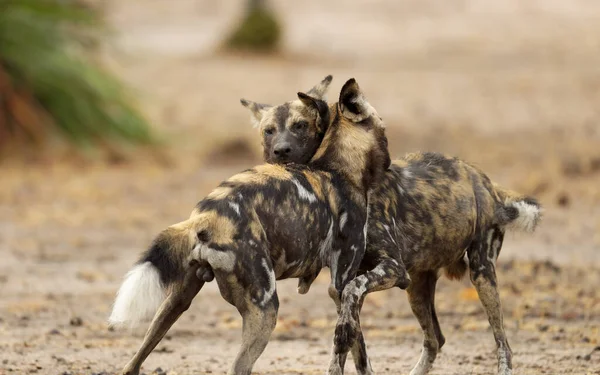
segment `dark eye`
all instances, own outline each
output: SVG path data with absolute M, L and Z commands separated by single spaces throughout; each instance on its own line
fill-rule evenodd
M 265 129 L 264 132 L 265 135 L 268 136 L 273 135 L 274 131 L 272 128 L 268 128 L 270 129 Z
M 305 129 L 307 126 L 308 125 L 306 121 L 300 121 L 293 124 L 292 129 L 295 131 L 299 131 Z

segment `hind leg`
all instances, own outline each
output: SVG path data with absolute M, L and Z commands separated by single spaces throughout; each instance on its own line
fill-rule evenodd
M 243 325 L 242 344 L 234 363 L 228 374 L 231 375 L 250 375 L 254 364 L 267 346 L 270 336 L 276 325 L 278 305 L 277 297 L 275 294 L 269 303 L 265 305 L 252 303 L 248 305 L 242 313 L 243 319 Z
M 244 259 L 236 263 L 244 267 L 237 268 L 233 273 L 216 271 L 215 275 L 223 298 L 237 308 L 243 319 L 242 343 L 234 362 L 227 375 L 250 375 L 254 364 L 267 346 L 270 336 L 276 325 L 279 303 L 276 288 L 275 274 L 269 262 L 265 259 L 258 259 Z
M 470 247 L 468 254 L 471 269 L 470 276 L 472 282 L 478 293 L 481 302 L 485 310 L 494 335 L 497 348 L 498 364 L 498 375 L 512 375 L 512 352 L 507 340 L 504 328 L 503 319 L 503 314 L 497 286 L 497 281 L 495 269 L 495 263 L 502 245 L 504 233 L 500 228 L 491 228 Z
M 444 345 L 446 340 L 442 332 L 438 319 L 435 307 L 435 289 L 437 282 L 438 278 L 436 276 L 435 280 L 432 280 L 432 285 L 430 285 L 430 295 L 428 295 L 432 321 L 435 334 L 439 345 L 438 349 L 441 349 Z
M 437 355 L 440 345 L 438 338 L 441 334 L 434 308 L 433 302 L 437 277 L 436 272 L 430 271 L 413 274 L 411 283 L 407 290 L 411 308 L 422 329 L 424 337 L 422 352 L 419 360 L 409 375 L 425 375 L 429 372 Z
M 438 343 L 438 349 L 441 349 L 444 345 L 446 341 L 446 340 L 441 330 L 441 328 L 436 313 L 434 300 L 435 298 L 435 284 L 434 282 L 433 290 L 432 294 L 430 298 L 430 306 L 432 315 L 432 319 L 434 330 Z
M 204 281 L 202 281 L 196 277 L 195 270 L 191 270 L 184 276 L 184 280 L 179 284 L 175 284 L 170 294 L 162 304 L 155 315 L 140 347 L 134 356 L 125 367 L 122 372 L 123 375 L 138 375 L 143 362 L 156 346 L 175 322 L 189 307 L 193 299 L 204 285 Z

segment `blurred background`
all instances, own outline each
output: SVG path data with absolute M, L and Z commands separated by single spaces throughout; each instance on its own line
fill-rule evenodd
M 335 76 L 328 95 L 333 102 L 345 80 L 354 76 L 387 124 L 392 157 L 415 151 L 439 151 L 463 158 L 481 167 L 495 182 L 539 198 L 545 209 L 544 220 L 535 235 L 507 235 L 498 267 L 507 330 L 518 374 L 600 374 L 600 2 L 593 0 L 456 0 L 348 1 L 218 0 L 89 0 L 0 0 L 0 315 L 0 373 L 111 374 L 121 368 L 139 345 L 143 330 L 131 334 L 106 330 L 105 320 L 122 276 L 160 229 L 187 218 L 193 206 L 217 184 L 234 173 L 261 162 L 260 138 L 239 98 L 274 104 L 294 99 L 296 91 L 307 90 L 328 74 Z M 220 298 L 215 284 L 203 288 L 195 303 L 145 363 L 146 374 L 224 373 L 236 353 L 242 323 L 235 310 Z M 295 280 L 279 282 L 281 309 L 277 330 L 255 369 L 260 374 L 322 374 L 326 368 L 336 310 L 326 294 L 326 270 L 306 297 L 295 295 Z M 431 374 L 495 374 L 495 345 L 484 313 L 468 279 L 458 284 L 440 280 L 436 305 L 447 342 Z M 362 318 L 374 368 L 378 374 L 408 373 L 420 354 L 421 333 L 401 290 L 373 294 L 367 299 Z

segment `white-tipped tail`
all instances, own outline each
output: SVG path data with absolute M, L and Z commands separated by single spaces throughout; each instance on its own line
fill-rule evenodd
M 153 266 L 151 262 L 146 262 L 137 265 L 126 274 L 124 281 L 119 290 L 116 297 L 112 312 L 109 318 L 109 325 L 118 327 L 123 326 L 131 328 L 137 326 L 140 322 L 148 320 L 152 318 L 165 298 L 165 290 L 161 282 L 158 269 Z
M 539 205 L 522 200 L 511 201 L 513 200 L 506 200 L 506 207 L 514 207 L 518 212 L 518 216 L 506 225 L 506 229 L 511 230 L 519 230 L 527 232 L 533 232 L 541 219 L 542 209 Z

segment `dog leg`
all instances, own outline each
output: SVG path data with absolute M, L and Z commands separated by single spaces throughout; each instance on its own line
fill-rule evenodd
M 225 282 L 217 273 L 217 280 L 221 281 L 219 287 L 224 284 L 228 287 L 229 296 L 233 297 L 233 303 L 243 317 L 242 343 L 235 360 L 227 375 L 250 375 L 255 363 L 266 347 L 272 332 L 276 326 L 279 303 L 276 288 L 275 274 L 268 261 L 262 260 L 255 269 L 245 269 L 244 275 L 237 274 L 237 278 L 227 278 Z
M 356 342 L 352 346 L 352 354 L 356 369 L 358 375 L 372 375 L 373 373 L 366 349 L 366 345 L 362 331 L 359 331 Z M 329 288 L 329 294 L 336 306 L 336 310 L 339 316 L 341 306 L 341 302 L 339 298 L 339 294 L 332 283 Z M 332 357 L 336 357 L 335 362 L 340 362 L 342 358 L 337 358 L 335 354 L 335 345 L 332 350 Z M 333 362 L 330 366 L 338 367 Z M 346 357 L 345 355 L 343 361 L 345 364 Z M 362 309 L 362 303 L 360 307 Z M 340 371 L 336 369 L 335 371 Z
M 366 237 L 366 223 L 362 231 L 348 231 L 347 236 L 344 240 L 336 244 L 334 244 L 329 265 L 331 270 L 331 283 L 329 289 L 329 295 L 335 302 L 338 314 L 338 322 L 340 317 L 342 302 L 342 294 L 344 289 L 356 276 L 365 253 Z M 332 375 L 342 375 L 343 371 L 349 349 L 342 352 L 339 351 L 340 346 L 336 344 L 338 335 L 336 327 L 336 332 L 334 335 L 334 342 L 330 365 L 327 374 Z M 366 354 L 366 349 L 364 344 L 362 348 L 357 350 Z M 369 369 L 371 367 L 367 357 L 365 359 Z M 356 340 L 350 343 L 349 347 L 354 345 Z M 345 228 L 351 227 L 347 224 Z M 364 337 L 361 341 L 364 343 Z M 345 249 L 345 251 L 338 250 Z
M 418 274 L 412 276 L 412 280 L 410 285 L 407 290 L 411 308 L 422 329 L 424 337 L 422 352 L 419 360 L 410 373 L 410 375 L 423 375 L 428 374 L 432 367 L 440 346 L 437 337 L 434 319 L 435 314 L 432 304 L 437 277 L 436 273 L 431 271 L 416 273 Z
M 438 278 L 431 280 L 432 285 L 430 287 L 429 301 L 431 312 L 434 331 L 439 345 L 438 349 L 441 349 L 444 345 L 446 341 L 441 329 L 437 315 L 435 307 L 435 287 L 437 283 Z
M 360 325 L 359 325 L 357 334 L 357 338 L 355 342 L 352 346 L 351 351 L 357 374 L 360 375 L 374 375 L 371 365 L 366 349 L 366 343 Z M 359 316 L 363 304 L 361 303 L 359 307 Z
M 477 291 L 481 302 L 485 310 L 494 335 L 497 348 L 498 364 L 498 375 L 512 375 L 512 352 L 507 340 L 504 328 L 503 319 L 503 314 L 497 286 L 497 281 L 495 269 L 495 263 L 502 245 L 504 233 L 498 228 L 492 228 L 485 233 L 482 237 L 471 246 L 468 253 L 471 271 L 470 276 L 471 280 Z
M 270 336 L 275 327 L 277 319 L 277 311 L 276 304 L 273 300 L 268 306 L 263 307 L 252 304 L 248 308 L 243 314 L 243 325 L 242 344 L 234 363 L 228 374 L 231 375 L 250 375 L 253 367 L 256 361 L 267 346 Z
M 436 279 L 432 282 L 433 284 L 431 287 L 430 301 L 429 301 L 432 317 L 433 326 L 434 330 L 438 343 L 438 349 L 441 349 L 444 345 L 446 341 L 441 329 L 438 319 L 435 307 L 435 289 L 437 282 L 437 276 Z
M 334 351 L 330 367 L 330 371 L 337 368 L 338 358 L 343 358 L 352 347 L 353 353 L 360 354 L 360 350 L 364 351 L 365 358 L 361 360 L 361 357 L 355 358 L 358 373 L 372 373 L 366 353 L 359 317 L 361 307 L 365 297 L 369 293 L 392 288 L 400 284 L 405 287 L 404 281 L 407 277 L 405 267 L 393 259 L 387 258 L 382 260 L 374 269 L 354 278 L 344 289 L 342 295 L 340 312 L 334 338 Z
M 184 276 L 184 280 L 179 284 L 175 284 L 170 294 L 162 304 L 155 315 L 145 336 L 142 345 L 134 356 L 125 367 L 122 372 L 123 375 L 138 375 L 143 362 L 156 346 L 175 322 L 189 307 L 193 299 L 204 285 L 204 281 L 200 280 L 196 276 L 195 270 L 191 270 Z
M 332 350 L 331 360 L 327 375 L 339 375 L 343 374 L 344 363 L 346 362 L 347 354 L 341 355 L 336 354 L 336 347 L 334 343 Z M 334 283 L 332 282 L 329 287 L 328 292 L 329 296 L 334 302 L 336 306 L 336 310 L 339 318 L 341 306 L 340 293 L 335 287 Z

